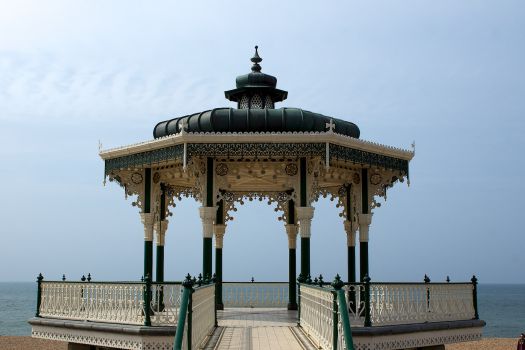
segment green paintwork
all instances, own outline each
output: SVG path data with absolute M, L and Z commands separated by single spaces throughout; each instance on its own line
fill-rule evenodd
M 363 167 L 361 176 L 362 206 L 362 213 L 367 215 L 370 211 L 369 202 L 369 196 L 368 181 L 369 183 L 368 169 Z M 360 281 L 363 282 L 365 275 L 369 275 L 369 270 L 368 247 L 368 242 L 360 242 Z
M 144 279 L 144 286 L 145 288 L 143 296 L 144 296 L 144 326 L 151 326 L 151 313 L 152 315 L 151 306 L 152 295 L 151 292 L 151 275 L 147 274 Z
M 164 282 L 164 246 L 157 245 L 156 248 L 156 281 L 159 282 Z
M 356 251 L 355 246 L 348 246 L 348 282 L 351 283 L 355 283 L 356 281 L 356 268 L 355 264 L 356 260 Z M 350 292 L 349 290 L 349 296 L 350 306 L 352 309 L 352 311 L 355 311 L 356 297 L 356 292 L 355 290 L 351 290 Z
M 179 316 L 176 330 L 174 346 L 174 350 L 183 350 L 183 341 L 184 329 L 188 312 L 189 301 L 192 291 L 191 287 L 184 287 L 183 290 L 180 306 L 179 312 Z
M 332 342 L 332 348 L 333 350 L 337 350 L 338 340 L 338 326 L 339 322 L 338 317 L 338 313 L 339 309 L 337 299 L 337 295 L 334 291 L 332 295 L 333 297 L 333 304 L 332 309 L 333 309 L 332 336 L 333 337 Z
M 302 276 L 306 276 L 310 275 L 310 238 L 308 237 L 301 237 L 301 273 L 304 275 Z
M 479 319 L 478 307 L 477 296 L 477 287 L 478 281 L 475 275 L 474 275 L 471 280 L 473 287 L 473 307 L 475 312 L 474 319 Z
M 222 282 L 223 278 L 222 267 L 222 249 L 220 248 L 216 248 L 215 251 L 215 258 L 216 280 L 216 289 L 215 293 L 216 297 L 216 301 L 217 309 L 221 310 L 225 308 L 224 307 L 222 297 Z
M 360 281 L 363 282 L 365 276 L 368 275 L 368 267 L 369 263 L 368 254 L 368 242 L 360 242 Z
M 161 183 L 160 187 L 161 187 L 160 209 L 160 219 L 161 221 L 165 220 L 166 216 L 166 192 L 165 185 Z
M 144 190 L 144 213 L 150 213 L 151 197 L 151 168 L 147 168 L 145 169 Z
M 296 249 L 289 249 L 289 295 L 288 310 L 297 310 L 296 286 L 296 282 L 295 278 L 296 274 Z
M 44 279 L 41 273 L 40 273 L 37 278 L 37 300 L 35 317 L 39 317 L 40 311 L 41 302 L 42 288 L 41 283 L 42 285 L 42 280 Z
M 360 134 L 359 128 L 354 123 L 297 108 L 259 109 L 247 109 L 218 108 L 159 122 L 154 128 L 153 133 L 154 139 L 180 133 L 184 122 L 188 122 L 186 131 L 199 133 L 208 132 L 233 132 L 237 133 L 260 132 L 327 132 L 326 124 L 332 120 L 335 124 L 334 133 L 359 138 Z
M 212 276 L 212 238 L 210 237 L 204 237 L 203 240 L 203 269 L 202 276 L 205 277 L 207 276 L 210 277 Z
M 370 327 L 372 326 L 371 322 L 370 305 L 370 279 L 368 275 L 367 275 L 363 278 L 364 290 L 364 301 L 365 313 L 364 326 L 366 327 Z
M 147 275 L 152 276 L 153 274 L 153 242 L 151 241 L 144 241 L 144 271 L 143 276 Z
M 307 205 L 307 172 L 306 159 L 307 158 L 303 157 L 300 160 L 299 168 L 300 184 L 300 206 L 302 207 L 306 207 Z
M 340 289 L 336 291 L 339 305 L 341 306 L 340 311 L 341 318 L 343 329 L 343 334 L 347 348 L 349 350 L 354 350 L 353 337 L 352 337 L 350 320 L 348 310 L 348 306 L 346 303 L 345 295 L 343 290 Z
M 214 207 L 213 193 L 213 189 L 214 183 L 213 184 L 214 174 L 214 160 L 212 157 L 208 157 L 207 159 L 206 174 L 206 206 L 209 207 Z
M 222 198 L 218 203 L 218 205 L 216 217 L 216 224 L 224 224 L 224 201 Z

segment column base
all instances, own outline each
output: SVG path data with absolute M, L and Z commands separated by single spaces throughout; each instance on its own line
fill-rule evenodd
M 224 310 L 224 304 L 216 304 L 216 310 Z
M 298 307 L 296 303 L 288 303 L 287 308 L 289 310 L 298 310 Z

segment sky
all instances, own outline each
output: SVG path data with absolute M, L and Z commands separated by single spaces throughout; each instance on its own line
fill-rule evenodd
M 408 149 L 415 140 L 416 154 L 410 165 L 411 184 L 399 184 L 389 192 L 386 203 L 375 210 L 370 231 L 370 274 L 373 281 L 421 281 L 426 273 L 434 281 L 468 281 L 474 273 L 481 283 L 525 283 L 525 230 L 523 226 L 525 122 L 525 3 L 519 0 L 433 1 L 244 1 L 0 1 L 0 194 L 0 281 L 33 281 L 40 272 L 48 279 L 66 278 L 75 280 L 90 272 L 95 280 L 139 280 L 143 271 L 143 231 L 138 211 L 115 183 L 103 184 L 103 162 L 98 155 L 99 141 L 105 149 L 151 139 L 153 127 L 159 121 L 216 107 L 235 107 L 222 93 L 234 87 L 236 75 L 248 73 L 254 45 L 259 45 L 263 71 L 278 77 L 278 88 L 289 91 L 289 98 L 276 107 L 296 107 L 351 121 L 360 127 L 362 139 Z M 224 280 L 287 281 L 288 265 L 287 237 L 271 206 L 250 202 L 239 208 L 224 237 L 223 264 Z M 174 207 L 166 238 L 166 280 L 180 280 L 187 273 L 198 274 L 202 263 L 202 235 L 197 203 L 189 198 Z M 339 273 L 346 279 L 346 236 L 334 202 L 327 199 L 316 202 L 311 241 L 312 276 L 322 273 L 326 281 Z

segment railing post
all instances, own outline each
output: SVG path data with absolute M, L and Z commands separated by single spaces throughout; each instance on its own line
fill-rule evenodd
M 339 275 L 337 274 L 333 281 L 331 285 L 335 290 L 335 294 L 338 299 L 338 311 L 340 308 L 340 314 L 342 326 L 343 335 L 346 345 L 346 349 L 350 350 L 354 350 L 353 340 L 351 331 L 351 327 L 348 312 L 348 307 L 346 303 L 344 291 L 341 290 L 344 284 Z M 336 342 L 334 348 L 336 348 L 337 344 Z
M 424 282 L 427 286 L 426 287 L 426 301 L 427 313 L 430 312 L 430 288 L 428 285 L 431 281 L 429 277 L 425 273 L 424 278 Z
M 298 326 L 300 326 L 301 312 L 301 287 L 300 289 L 301 284 L 305 282 L 305 276 L 301 273 L 300 273 L 297 279 L 298 284 L 297 282 L 298 290 L 297 288 L 298 306 Z
M 212 277 L 212 278 L 211 282 L 214 283 L 215 292 L 214 303 L 214 309 L 215 327 L 219 326 L 218 325 L 217 315 L 218 303 L 217 294 L 218 290 L 217 277 L 215 273 L 214 273 Z M 222 298 L 221 299 L 222 301 Z
M 474 319 L 479 319 L 478 309 L 477 300 L 477 287 L 478 281 L 475 275 L 474 274 L 471 280 L 473 287 L 473 305 L 475 314 L 474 315 Z
M 370 306 L 370 282 L 371 280 L 367 273 L 363 280 L 364 287 L 365 291 L 364 290 L 365 311 L 365 315 L 364 326 L 367 327 L 371 327 Z
M 180 309 L 179 312 L 179 317 L 176 330 L 174 346 L 174 350 L 181 350 L 183 347 L 182 343 L 184 335 L 184 329 L 187 313 L 188 315 L 189 299 L 191 298 L 191 294 L 193 290 L 194 281 L 192 280 L 190 275 L 188 274 L 182 284 L 183 288 L 183 293 L 181 299 Z M 191 333 L 189 333 L 189 345 L 188 349 L 191 349 Z
M 188 319 L 187 324 L 188 324 L 187 333 L 187 339 L 188 349 L 192 349 L 192 329 L 193 303 L 193 294 L 195 290 L 193 289 L 193 285 L 191 285 L 190 288 L 189 298 L 188 305 L 188 316 L 187 314 Z M 202 284 L 202 279 L 201 282 Z
M 41 299 L 42 290 L 41 283 L 42 285 L 43 276 L 40 272 L 39 275 L 37 277 L 37 299 L 36 312 L 35 316 L 38 317 L 39 317 L 40 313 Z
M 147 326 L 151 326 L 151 278 L 148 272 L 145 276 L 145 288 L 143 297 L 144 301 L 144 316 L 145 314 L 144 325 Z

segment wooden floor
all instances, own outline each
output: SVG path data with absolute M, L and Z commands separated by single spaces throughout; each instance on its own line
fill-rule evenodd
M 277 350 L 281 349 L 300 350 L 311 348 L 304 345 L 305 341 L 297 328 L 297 311 L 290 311 L 282 309 L 242 308 L 235 308 L 222 311 L 218 311 L 218 328 L 215 335 L 206 348 L 219 350 L 234 349 L 242 350 L 246 349 L 253 350 L 273 349 Z

